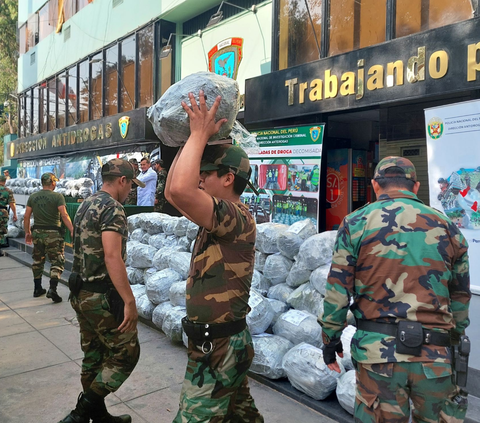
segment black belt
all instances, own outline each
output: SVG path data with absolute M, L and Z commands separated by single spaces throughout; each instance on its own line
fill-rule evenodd
M 114 289 L 113 285 L 110 281 L 110 279 L 103 279 L 105 280 L 91 282 L 83 281 L 82 287 L 81 289 L 89 292 L 98 293 L 107 293 L 110 289 Z
M 3 210 L 7 210 L 9 209 L 5 206 L 0 206 L 0 209 Z
M 54 230 L 59 231 L 62 229 L 61 226 L 47 225 L 35 225 L 35 223 L 32 227 L 32 230 Z
M 245 318 L 240 320 L 223 323 L 219 323 L 205 324 L 192 322 L 185 316 L 182 320 L 182 326 L 184 331 L 189 338 L 196 342 L 200 342 L 209 341 L 215 339 L 228 337 L 243 331 L 247 326 Z
M 380 333 L 385 335 L 397 337 L 397 323 L 383 323 L 367 320 L 357 319 L 357 329 L 371 332 L 375 332 Z M 424 339 L 423 344 L 440 346 L 444 346 L 446 347 L 451 346 L 451 339 L 449 333 L 443 333 L 432 331 L 427 329 L 423 329 L 423 337 Z

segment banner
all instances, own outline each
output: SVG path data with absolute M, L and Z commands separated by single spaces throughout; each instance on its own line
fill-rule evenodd
M 480 100 L 474 100 L 435 108 L 425 109 L 425 114 L 427 141 L 430 205 L 446 214 L 461 230 L 469 244 L 470 274 L 472 292 L 480 294 L 480 237 Z

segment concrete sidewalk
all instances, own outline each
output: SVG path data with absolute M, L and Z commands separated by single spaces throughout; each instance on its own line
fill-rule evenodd
M 31 269 L 8 257 L 0 257 L 0 423 L 55 423 L 65 416 L 75 404 L 78 395 L 81 390 L 80 373 L 82 354 L 79 341 L 79 331 L 74 312 L 67 300 L 69 290 L 60 283 L 58 290 L 64 301 L 55 305 L 47 297 L 33 298 L 33 281 Z M 187 359 L 185 347 L 171 343 L 162 333 L 139 322 L 139 333 L 141 345 L 140 361 L 131 376 L 117 392 L 107 397 L 107 406 L 112 414 L 130 413 L 134 423 L 171 423 L 177 411 L 179 396 Z M 300 421 L 304 423 L 331 423 L 335 421 L 278 392 L 250 379 L 252 394 L 266 422 L 290 423 Z M 48 279 L 43 277 L 43 286 L 48 288 Z

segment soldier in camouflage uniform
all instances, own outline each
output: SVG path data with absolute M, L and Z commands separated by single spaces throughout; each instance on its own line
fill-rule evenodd
M 466 240 L 454 224 L 443 214 L 423 204 L 416 196 L 420 185 L 413 164 L 407 159 L 399 157 L 387 157 L 380 161 L 376 168 L 372 184 L 378 199 L 345 217 L 338 231 L 326 292 L 323 315 L 319 320 L 323 328 L 324 360 L 330 369 L 341 372 L 334 353 L 343 356 L 340 336 L 345 325 L 351 297 L 355 301 L 351 308 L 357 322 L 357 330 L 351 345 L 351 354 L 356 366 L 357 384 L 355 415 L 355 422 L 408 422 L 411 412 L 413 421 L 436 422 L 462 422 L 466 413 L 466 399 L 452 381 L 451 350 L 448 346 L 457 342 L 469 324 L 468 311 L 470 298 L 469 267 Z M 412 342 L 410 330 L 418 330 L 416 342 Z M 406 350 L 406 343 L 417 348 Z M 410 410 L 409 398 L 414 404 Z
M 168 174 L 165 168 L 163 168 L 163 160 L 156 160 L 153 165 L 153 169 L 157 172 L 157 184 L 155 197 L 154 210 L 156 212 L 163 212 L 163 209 L 166 203 L 167 202 L 165 198 L 164 191 Z
M 51 298 L 54 303 L 60 303 L 62 299 L 57 292 L 57 286 L 64 269 L 65 260 L 64 251 L 64 234 L 61 225 L 61 219 L 73 236 L 73 226 L 66 209 L 66 204 L 63 195 L 55 192 L 57 177 L 52 173 L 44 173 L 41 177 L 42 189 L 32 194 L 28 199 L 24 218 L 25 240 L 27 244 L 33 244 L 33 251 L 32 255 L 33 261 L 32 268 L 34 280 L 34 297 L 38 297 L 47 293 L 47 298 Z M 42 288 L 42 277 L 46 256 L 50 262 L 50 286 L 48 292 Z M 33 213 L 34 226 L 30 229 L 30 219 Z
M 124 204 L 127 205 L 137 205 L 137 185 L 138 184 L 132 183 L 132 188 L 128 195 L 127 199 L 126 199 Z M 135 158 L 129 159 L 129 161 L 134 167 L 135 171 L 135 177 L 137 177 L 140 173 L 138 162 Z
M 17 221 L 16 208 L 15 201 L 13 193 L 10 189 L 5 187 L 6 180 L 7 180 L 6 176 L 0 175 L 0 248 L 8 248 L 8 239 L 6 235 L 8 231 L 8 222 L 9 218 L 8 207 L 9 205 L 13 213 L 13 222 Z M 0 256 L 4 255 L 0 249 Z
M 249 310 L 248 301 L 253 271 L 256 228 L 255 222 L 248 209 L 239 199 L 248 182 L 251 171 L 248 156 L 239 147 L 228 145 L 205 147 L 209 138 L 219 130 L 225 119 L 215 123 L 215 117 L 220 101 L 220 96 L 208 111 L 202 90 L 199 95 L 200 107 L 196 103 L 194 97 L 190 94 L 191 108 L 182 103 L 190 118 L 191 135 L 183 149 L 179 151 L 167 178 L 166 194 L 167 200 L 186 216 L 200 226 L 192 256 L 186 292 L 187 317 L 182 322 L 183 328 L 189 339 L 188 348 L 188 360 L 178 413 L 174 419 L 174 423 L 201 422 L 217 423 L 231 421 L 260 423 L 264 421 L 254 403 L 249 391 L 247 373 L 254 356 L 252 339 L 245 320 Z M 204 161 L 201 167 L 202 152 Z
M 76 286 L 76 290 L 71 288 L 71 304 L 76 312 L 80 327 L 81 345 L 84 356 L 82 364 L 81 380 L 83 391 L 80 395 L 75 409 L 59 423 L 89 423 L 90 419 L 95 423 L 130 423 L 132 418 L 128 415 L 113 416 L 108 413 L 104 400 L 107 395 L 118 390 L 129 376 L 138 362 L 140 351 L 137 329 L 138 316 L 134 297 L 129 284 L 125 267 L 127 231 L 127 221 L 122 203 L 130 192 L 132 181 L 142 186 L 142 182 L 136 180 L 133 165 L 125 160 L 113 159 L 102 166 L 102 189 L 85 200 L 79 208 L 74 219 L 75 234 L 74 239 L 74 259 L 70 283 Z

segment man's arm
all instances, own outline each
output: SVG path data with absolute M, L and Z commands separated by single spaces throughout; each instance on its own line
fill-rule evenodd
M 73 240 L 73 225 L 69 216 L 66 210 L 66 206 L 64 205 L 60 206 L 58 208 L 60 215 L 61 218 L 63 222 L 69 231 L 71 235 L 71 236 Z
M 106 267 L 109 275 L 115 287 L 125 304 L 124 311 L 124 319 L 118 328 L 121 333 L 135 331 L 137 325 L 138 317 L 135 300 L 128 279 L 125 266 L 122 256 L 122 234 L 112 231 L 102 231 L 102 243 L 104 251 L 104 258 Z
M 32 212 L 32 208 L 30 206 L 26 206 L 26 208 L 24 216 L 24 225 L 25 237 L 25 241 L 28 245 L 32 244 L 32 237 L 30 225 L 30 220 Z
M 136 178 L 142 182 L 146 183 L 151 181 L 154 180 L 156 181 L 157 177 L 157 173 L 150 168 L 149 167 L 148 171 L 143 174 L 144 173 L 140 173 L 140 175 Z
M 213 222 L 213 201 L 211 196 L 199 188 L 200 162 L 206 145 L 210 137 L 218 132 L 227 119 L 221 119 L 215 123 L 215 116 L 220 104 L 221 96 L 217 97 L 211 109 L 207 108 L 203 91 L 199 92 L 199 106 L 195 100 L 193 94 L 189 93 L 191 108 L 183 101 L 182 105 L 189 117 L 191 134 L 178 158 L 176 165 L 170 172 L 169 179 L 169 196 L 175 206 L 197 224 L 210 230 Z
M 9 204 L 11 211 L 12 209 L 13 215 L 13 221 L 16 222 L 17 220 L 16 206 L 15 202 L 10 202 Z

